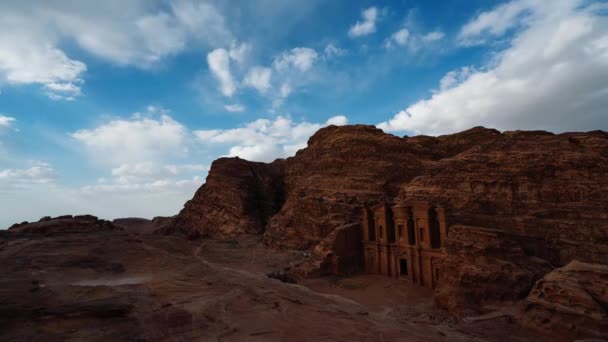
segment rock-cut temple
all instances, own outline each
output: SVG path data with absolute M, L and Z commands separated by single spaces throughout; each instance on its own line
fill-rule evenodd
M 412 283 L 429 288 L 433 288 L 437 286 L 441 268 L 442 250 L 447 234 L 444 208 L 431 206 L 426 202 L 410 202 L 390 207 L 387 203 L 380 204 L 372 208 L 365 208 L 363 214 L 363 241 L 364 265 L 367 273 L 388 275 L 394 277 L 409 279 Z

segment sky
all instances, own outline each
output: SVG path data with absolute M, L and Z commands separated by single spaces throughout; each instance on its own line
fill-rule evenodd
M 174 215 L 203 183 L 212 161 L 225 155 L 266 162 L 294 155 L 317 129 L 328 125 L 369 124 L 396 135 L 445 135 L 480 125 L 501 130 L 540 129 L 554 132 L 608 130 L 608 1 L 575 0 L 419 0 L 381 1 L 261 0 L 239 1 L 147 0 L 66 1 L 3 0 L 0 4 L 0 227 L 45 216 L 88 213 L 104 218 Z

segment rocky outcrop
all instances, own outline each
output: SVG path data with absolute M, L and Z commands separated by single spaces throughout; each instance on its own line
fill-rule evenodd
M 470 308 L 498 301 L 510 301 L 523 298 L 537 280 L 552 268 L 562 266 L 575 259 L 595 263 L 608 264 L 608 196 L 608 134 L 603 132 L 553 134 L 545 132 L 517 132 L 504 132 L 498 139 L 474 146 L 452 157 L 440 159 L 419 176 L 403 187 L 400 198 L 410 200 L 422 200 L 442 204 L 447 210 L 450 229 L 445 256 L 445 276 L 437 292 L 438 302 L 452 309 Z M 453 227 L 457 224 L 482 228 Z
M 443 276 L 435 292 L 436 303 L 454 313 L 462 315 L 471 311 L 475 311 L 482 306 L 490 304 L 513 302 L 523 299 L 537 280 L 553 268 L 549 261 L 526 254 L 527 237 L 511 234 L 502 230 L 458 225 L 450 228 L 449 237 L 446 242 L 445 252 L 446 256 L 443 265 Z
M 136 218 L 133 217 L 129 218 L 119 218 L 112 221 L 113 224 L 131 233 L 138 234 L 150 234 L 169 226 L 173 221 L 173 217 L 155 217 L 151 220 L 142 218 Z
M 172 229 L 210 236 L 228 236 L 245 232 L 264 234 L 264 242 L 270 247 L 309 249 L 320 273 L 349 268 L 332 264 L 340 253 L 333 249 L 342 242 L 338 228 L 360 222 L 363 206 L 381 203 L 421 201 L 445 208 L 449 234 L 444 255 L 444 267 L 437 293 L 437 302 L 449 308 L 474 308 L 487 303 L 516 301 L 525 297 L 536 281 L 553 268 L 563 266 L 575 259 L 591 263 L 608 264 L 608 133 L 600 131 L 556 134 L 540 131 L 518 131 L 504 132 L 478 127 L 460 133 L 436 137 L 423 136 L 399 137 L 385 133 L 374 126 L 324 127 L 309 139 L 308 146 L 293 157 L 267 164 L 249 162 L 238 159 L 220 159 L 214 163 L 206 183 L 178 215 Z M 360 250 L 360 244 L 348 238 L 350 250 Z
M 289 274 L 293 276 L 298 276 L 306 278 L 321 276 L 327 274 L 340 275 L 345 276 L 355 274 L 358 270 L 358 266 L 361 262 L 362 254 L 359 247 L 362 238 L 361 229 L 361 225 L 359 222 L 341 226 L 335 229 L 319 243 L 314 247 L 310 256 L 307 260 L 288 269 Z
M 183 232 L 192 237 L 202 236 L 219 237 L 228 237 L 244 233 L 262 233 L 271 215 L 275 214 L 281 207 L 284 197 L 283 170 L 284 161 L 278 160 L 271 164 L 255 163 L 238 158 L 222 158 L 215 161 L 212 165 L 205 184 L 196 192 L 193 198 L 185 204 L 184 208 L 168 227 L 163 227 L 159 231 L 166 234 L 177 231 Z
M 332 126 L 320 130 L 309 140 L 307 148 L 298 152 L 295 157 L 286 160 L 285 167 L 286 201 L 280 211 L 270 219 L 265 231 L 265 241 L 269 246 L 305 249 L 313 248 L 339 226 L 361 221 L 361 205 L 377 203 L 396 196 L 402 184 L 411 180 L 432 156 L 430 149 L 416 144 L 404 144 L 405 139 L 386 134 L 372 126 L 358 126 L 338 127 Z
M 580 338 L 599 338 L 608 339 L 608 266 L 574 261 L 566 266 L 555 270 L 538 281 L 524 302 L 524 308 L 520 319 L 526 326 L 559 336 L 565 340 Z
M 41 234 L 49 236 L 52 235 L 76 233 L 82 233 L 104 231 L 122 230 L 123 229 L 106 220 L 101 220 L 94 216 L 90 215 L 66 215 L 53 218 L 49 217 L 43 217 L 37 222 L 30 223 L 24 222 L 12 225 L 9 229 L 9 233 L 20 233 Z

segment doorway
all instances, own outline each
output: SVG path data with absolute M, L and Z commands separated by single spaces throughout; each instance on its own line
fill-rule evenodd
M 408 270 L 407 263 L 407 259 L 400 259 L 399 265 L 400 267 L 400 276 L 408 276 Z

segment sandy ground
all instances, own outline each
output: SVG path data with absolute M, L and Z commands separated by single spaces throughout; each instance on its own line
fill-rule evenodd
M 543 336 L 521 328 L 507 317 L 499 315 L 491 319 L 472 322 L 457 319 L 445 311 L 434 306 L 432 290 L 414 285 L 403 279 L 396 279 L 378 275 L 369 275 L 362 274 L 348 277 L 330 276 L 300 280 L 298 284 L 306 287 L 317 293 L 339 296 L 353 301 L 365 308 L 366 312 L 394 321 L 405 323 L 412 323 L 435 328 L 437 338 L 450 340 L 455 330 L 472 339 L 495 341 L 550 341 Z M 208 240 L 202 243 L 202 255 L 211 261 L 253 271 L 266 273 L 280 269 L 285 266 L 305 259 L 307 253 L 299 251 L 276 251 L 265 248 L 258 236 L 245 236 L 241 238 L 223 241 L 219 240 Z M 474 320 L 478 317 L 470 317 Z
M 299 284 L 288 284 L 268 278 L 266 274 L 302 260 L 307 255 L 300 251 L 273 251 L 261 245 L 260 236 L 245 236 L 238 239 L 221 241 L 210 240 L 190 241 L 175 236 L 137 235 L 115 231 L 109 232 L 57 234 L 47 236 L 3 234 L 0 239 L 0 340 L 5 341 L 360 341 L 506 341 L 543 340 L 502 319 L 496 319 L 470 324 L 461 323 L 432 305 L 432 292 L 401 281 L 383 277 L 363 275 L 349 278 L 328 277 L 303 281 Z

